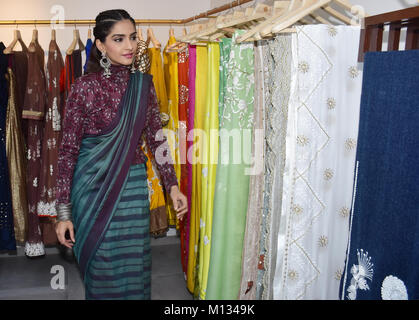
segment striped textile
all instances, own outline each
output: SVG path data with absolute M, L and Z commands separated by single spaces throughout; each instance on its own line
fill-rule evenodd
M 144 164 L 131 166 L 128 179 L 115 213 L 110 222 L 109 227 L 86 273 L 85 283 L 86 289 L 86 299 L 118 299 L 149 300 L 151 296 L 151 252 L 149 230 L 149 223 L 150 219 L 148 193 L 146 169 Z

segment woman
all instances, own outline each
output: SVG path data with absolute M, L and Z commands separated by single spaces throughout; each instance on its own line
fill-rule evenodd
M 163 148 L 166 160 L 169 151 L 166 140 L 156 136 L 161 127 L 158 104 L 151 76 L 131 69 L 137 42 L 135 22 L 125 10 L 108 10 L 97 15 L 94 31 L 95 40 L 91 52 L 86 74 L 76 80 L 68 97 L 63 124 L 63 136 L 59 153 L 57 197 L 57 235 L 61 244 L 73 249 L 82 274 L 86 290 L 86 299 L 150 299 L 151 263 L 149 225 L 149 207 L 145 157 L 140 148 L 140 138 L 143 133 L 151 151 L 155 154 Z M 155 157 L 165 188 L 169 191 L 178 218 L 182 219 L 187 210 L 187 199 L 179 190 L 173 164 L 161 163 Z M 69 240 L 64 236 L 69 231 Z

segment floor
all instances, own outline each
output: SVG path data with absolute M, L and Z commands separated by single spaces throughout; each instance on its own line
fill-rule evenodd
M 46 256 L 30 259 L 24 255 L 23 248 L 19 247 L 16 254 L 0 253 L 0 300 L 84 300 L 84 289 L 77 264 L 73 262 L 66 261 L 59 253 L 57 247 L 46 248 Z M 175 236 L 169 236 L 152 240 L 152 300 L 193 300 L 192 296 L 186 288 L 186 284 L 181 266 L 179 237 Z

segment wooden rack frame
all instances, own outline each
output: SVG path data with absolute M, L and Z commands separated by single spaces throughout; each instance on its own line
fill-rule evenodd
M 209 10 L 205 12 L 189 18 L 183 19 L 136 19 L 136 24 L 151 25 L 184 25 L 199 19 L 206 18 L 215 18 L 210 16 L 250 2 L 255 0 L 237 0 L 228 4 Z M 53 24 L 51 20 L 0 20 L 0 25 L 36 25 L 34 26 L 43 25 L 49 25 Z M 77 25 L 94 25 L 96 20 L 57 20 L 54 24 Z
M 388 51 L 398 51 L 400 48 L 400 39 L 401 29 L 407 28 L 407 33 L 405 50 L 419 49 L 419 5 L 411 8 L 391 12 L 365 18 L 365 29 L 362 30 L 361 34 L 359 58 L 360 62 L 364 61 L 364 56 L 366 52 L 374 52 L 382 50 L 384 27 L 390 25 L 388 45 Z

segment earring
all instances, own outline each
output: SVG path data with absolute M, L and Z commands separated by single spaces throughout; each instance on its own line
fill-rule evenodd
M 104 74 L 106 78 L 109 78 L 111 76 L 111 72 L 110 68 L 111 64 L 110 60 L 107 58 L 106 53 L 102 52 L 102 57 L 100 61 L 100 64 L 101 66 L 104 70 Z

